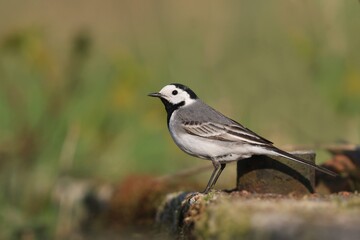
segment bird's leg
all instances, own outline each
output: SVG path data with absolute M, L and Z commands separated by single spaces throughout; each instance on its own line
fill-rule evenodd
M 226 166 L 226 165 L 227 164 L 223 163 L 221 164 L 220 165 L 220 169 L 216 175 L 210 188 L 211 189 L 216 183 L 219 177 Z
M 221 173 L 226 166 L 226 164 L 225 163 L 221 163 L 215 160 L 212 161 L 214 167 L 214 171 L 213 171 L 211 176 L 205 189 L 202 193 L 204 193 L 204 194 L 208 193 L 215 184 L 217 181 Z

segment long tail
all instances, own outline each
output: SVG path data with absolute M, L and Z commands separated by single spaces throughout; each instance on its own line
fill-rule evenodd
M 338 174 L 323 167 L 319 166 L 312 162 L 308 161 L 282 150 L 275 147 L 272 147 L 271 150 L 272 151 L 279 155 L 295 161 L 306 165 L 314 168 L 317 170 L 332 176 L 338 176 Z

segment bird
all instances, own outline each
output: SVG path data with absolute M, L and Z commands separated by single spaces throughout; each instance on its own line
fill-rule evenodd
M 336 176 L 337 174 L 327 169 L 289 153 L 274 146 L 273 142 L 261 136 L 206 104 L 197 96 L 195 92 L 185 85 L 178 83 L 173 83 L 165 86 L 158 92 L 148 94 L 148 96 L 160 98 L 165 107 L 167 114 L 167 125 L 171 136 L 177 146 L 189 155 L 203 159 L 209 160 L 212 162 L 214 169 L 205 189 L 202 193 L 206 194 L 213 188 L 227 163 L 244 159 L 256 155 L 260 155 L 281 156 L 299 163 L 309 166 L 332 176 Z

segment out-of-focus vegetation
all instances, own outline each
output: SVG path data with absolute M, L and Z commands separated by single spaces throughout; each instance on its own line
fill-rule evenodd
M 54 187 L 62 176 L 99 181 L 118 181 L 128 174 L 138 172 L 161 174 L 172 172 L 202 162 L 180 152 L 170 138 L 165 123 L 165 113 L 160 102 L 146 97 L 147 93 L 159 90 L 164 85 L 173 82 L 180 82 L 189 86 L 206 102 L 280 145 L 330 142 L 340 139 L 356 142 L 360 141 L 360 4 L 356 1 L 330 1 L 326 0 L 308 1 L 182 1 L 40 1 L 0 1 L 0 239 L 5 239 L 28 227 L 37 228 L 51 236 L 56 232 L 59 212 L 53 201 Z

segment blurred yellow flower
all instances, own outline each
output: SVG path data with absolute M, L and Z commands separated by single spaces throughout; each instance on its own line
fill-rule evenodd
M 347 96 L 354 97 L 360 97 L 360 72 L 357 70 L 352 70 L 345 76 L 344 83 L 344 87 L 345 93 Z
M 134 105 L 135 101 L 135 93 L 132 88 L 124 84 L 120 84 L 115 87 L 114 88 L 112 94 L 112 101 L 113 105 L 117 108 L 128 108 Z

